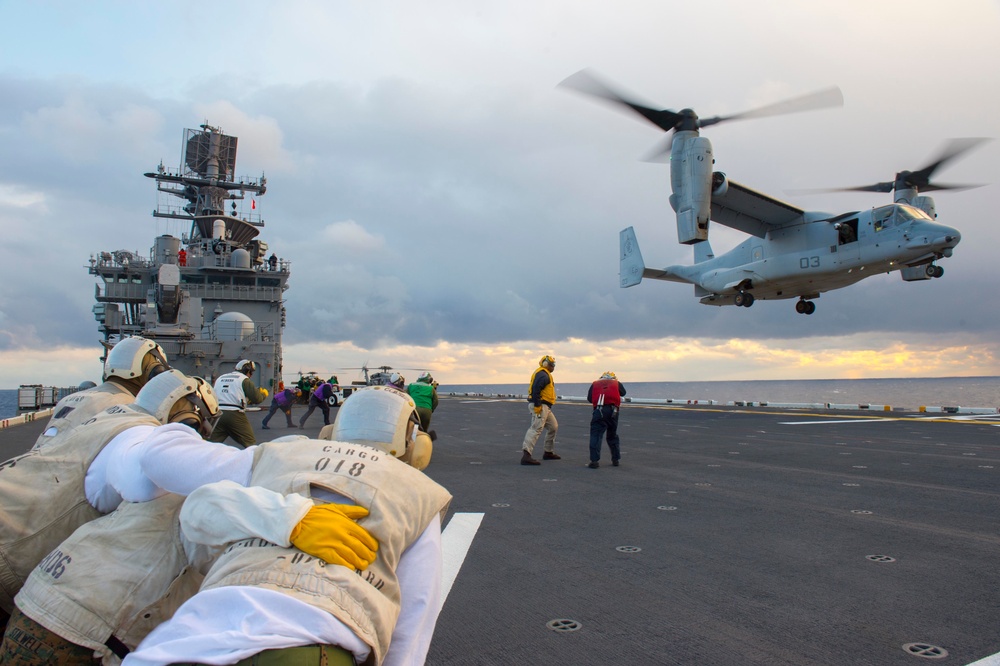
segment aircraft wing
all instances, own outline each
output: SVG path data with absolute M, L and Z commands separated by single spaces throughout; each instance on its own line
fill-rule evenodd
M 723 195 L 713 194 L 711 200 L 711 220 L 757 237 L 764 238 L 768 231 L 801 221 L 804 215 L 804 210 L 727 179 L 727 186 Z

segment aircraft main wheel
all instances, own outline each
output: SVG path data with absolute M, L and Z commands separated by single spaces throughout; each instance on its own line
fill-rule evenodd
M 805 314 L 810 315 L 814 313 L 816 309 L 815 303 L 811 302 L 806 302 L 806 305 Z
M 734 298 L 734 302 L 737 307 L 745 306 L 745 301 L 746 295 L 742 292 L 738 292 Z
M 808 301 L 803 300 L 799 300 L 795 306 L 796 312 L 801 314 L 805 314 L 807 309 Z
M 944 271 L 943 267 L 937 266 L 935 266 L 935 271 L 933 277 L 935 278 L 939 278 L 943 276 L 944 272 Z
M 745 293 L 744 296 L 744 304 L 743 302 L 744 307 L 751 307 L 755 301 L 755 297 L 750 293 Z

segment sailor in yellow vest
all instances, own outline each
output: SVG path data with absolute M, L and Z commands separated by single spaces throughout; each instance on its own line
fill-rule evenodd
M 135 336 L 125 338 L 113 346 L 106 354 L 103 373 L 103 384 L 71 394 L 61 399 L 54 408 L 52 418 L 36 442 L 37 446 L 57 435 L 73 428 L 113 405 L 132 403 L 140 390 L 150 379 L 169 369 L 165 352 L 157 343 L 141 337 Z
M 257 365 L 252 361 L 243 359 L 237 362 L 234 371 L 220 376 L 215 382 L 213 388 L 218 398 L 222 416 L 209 439 L 213 442 L 223 442 L 229 437 L 244 447 L 250 446 L 256 443 L 254 431 L 246 415 L 246 406 L 261 403 L 268 397 L 268 389 L 256 387 L 252 380 Z
M 528 399 L 531 417 L 531 421 L 522 445 L 521 465 L 537 465 L 542 464 L 532 456 L 532 451 L 542 431 L 546 431 L 543 447 L 544 449 L 543 460 L 557 460 L 562 458 L 554 450 L 555 439 L 558 428 L 558 423 L 551 410 L 556 400 L 556 396 L 552 374 L 555 368 L 555 359 L 547 354 L 539 362 L 539 366 L 532 375 L 529 385 Z
M 450 493 L 419 471 L 428 465 L 433 447 L 429 436 L 421 431 L 412 398 L 390 387 L 374 386 L 358 389 L 340 409 L 336 421 L 315 440 L 302 438 L 262 444 L 253 451 L 207 451 L 199 458 L 197 448 L 178 438 L 157 443 L 150 440 L 141 461 L 163 487 L 195 485 L 181 512 L 181 525 L 188 538 L 209 545 L 229 545 L 207 574 L 200 592 L 179 608 L 173 618 L 153 631 L 124 662 L 124 666 L 146 666 L 182 663 L 249 664 L 263 663 L 368 664 L 423 664 L 440 606 L 441 558 L 441 519 L 451 500 Z M 360 522 L 379 542 L 376 559 L 364 573 L 326 565 L 293 549 L 254 539 L 247 523 L 246 490 L 257 495 L 258 506 L 273 506 L 275 512 L 297 514 L 321 501 L 357 505 L 370 513 Z M 204 485 L 199 482 L 212 475 L 229 477 L 230 481 Z M 171 469 L 166 460 L 176 460 L 183 469 Z M 188 452 L 196 455 L 191 465 Z
M 14 598 L 35 566 L 78 527 L 116 509 L 131 488 L 114 480 L 123 453 L 163 423 L 192 423 L 207 435 L 218 415 L 218 407 L 209 385 L 201 379 L 187 377 L 172 369 L 148 381 L 130 405 L 114 405 L 74 428 L 51 437 L 28 453 L 0 464 L 0 606 L 3 623 L 14 610 Z

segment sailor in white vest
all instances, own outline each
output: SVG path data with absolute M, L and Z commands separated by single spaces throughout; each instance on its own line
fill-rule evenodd
M 116 482 L 116 471 L 128 465 L 126 452 L 164 422 L 195 434 L 181 423 L 191 424 L 207 435 L 219 413 L 210 385 L 198 378 L 189 378 L 172 369 L 150 380 L 129 405 L 114 405 L 74 428 L 49 438 L 26 454 L 0 464 L 0 604 L 5 625 L 8 614 L 14 612 L 14 598 L 35 566 L 78 527 L 116 508 L 127 494 L 148 492 L 151 486 L 144 478 L 135 483 L 135 474 Z
M 177 518 L 185 497 L 169 493 L 144 501 L 125 501 L 112 513 L 85 524 L 65 540 L 36 567 L 15 599 L 19 611 L 28 619 L 18 624 L 23 644 L 29 636 L 39 648 L 28 654 L 20 650 L 14 663 L 20 666 L 92 666 L 96 656 L 105 665 L 117 664 L 155 627 L 170 618 L 181 604 L 196 593 L 218 549 L 195 544 L 184 538 Z M 253 536 L 287 547 L 294 545 L 330 564 L 365 570 L 374 559 L 378 544 L 355 520 L 368 514 L 362 507 L 330 505 L 308 507 L 304 516 L 275 511 L 273 504 L 256 505 L 249 499 L 241 505 L 245 512 L 262 511 L 253 519 Z M 5 663 L 0 647 L 0 663 Z
M 252 379 L 257 365 L 251 360 L 241 360 L 236 363 L 235 371 L 221 375 L 215 382 L 213 387 L 218 399 L 222 415 L 209 440 L 215 442 L 223 442 L 229 437 L 244 447 L 250 446 L 256 443 L 254 431 L 246 415 L 246 406 L 262 403 L 269 394 L 266 388 L 256 386 Z
M 113 405 L 132 403 L 140 390 L 150 379 L 169 369 L 165 352 L 157 343 L 141 337 L 134 336 L 125 338 L 108 350 L 105 360 L 103 374 L 103 383 L 92 388 L 73 393 L 61 399 L 53 409 L 53 414 L 46 428 L 36 442 L 36 447 L 57 435 L 73 428 Z
M 189 495 L 181 513 L 182 528 L 189 539 L 209 545 L 228 545 L 206 576 L 200 592 L 179 608 L 173 618 L 153 631 L 124 661 L 125 666 L 164 664 L 251 664 L 262 658 L 280 658 L 294 664 L 423 664 L 440 607 L 441 561 L 441 519 L 451 500 L 449 492 L 420 472 L 431 461 L 431 438 L 421 430 L 412 398 L 388 387 L 367 387 L 356 391 L 340 410 L 335 423 L 321 431 L 321 438 L 265 443 L 251 450 L 207 450 L 173 434 L 147 438 L 140 462 L 154 484 Z M 270 514 L 300 516 L 318 501 L 357 505 L 370 512 L 360 523 L 379 541 L 378 554 L 366 572 L 327 565 L 294 549 L 255 539 L 255 516 Z M 261 510 L 246 511 L 248 489 Z M 229 482 L 204 484 L 211 477 L 227 478 Z

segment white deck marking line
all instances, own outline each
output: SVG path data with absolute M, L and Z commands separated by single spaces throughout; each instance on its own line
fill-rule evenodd
M 811 421 L 789 422 L 779 422 L 783 425 L 801 425 L 824 424 L 835 424 L 858 423 L 888 422 L 898 420 L 896 419 L 876 418 L 878 419 L 859 419 L 837 420 L 823 420 Z
M 443 561 L 442 566 L 442 588 L 441 603 L 443 607 L 485 514 L 481 513 L 455 513 L 441 535 Z
M 1000 665 L 1000 653 L 995 654 L 976 661 L 967 665 L 968 666 L 996 666 Z

